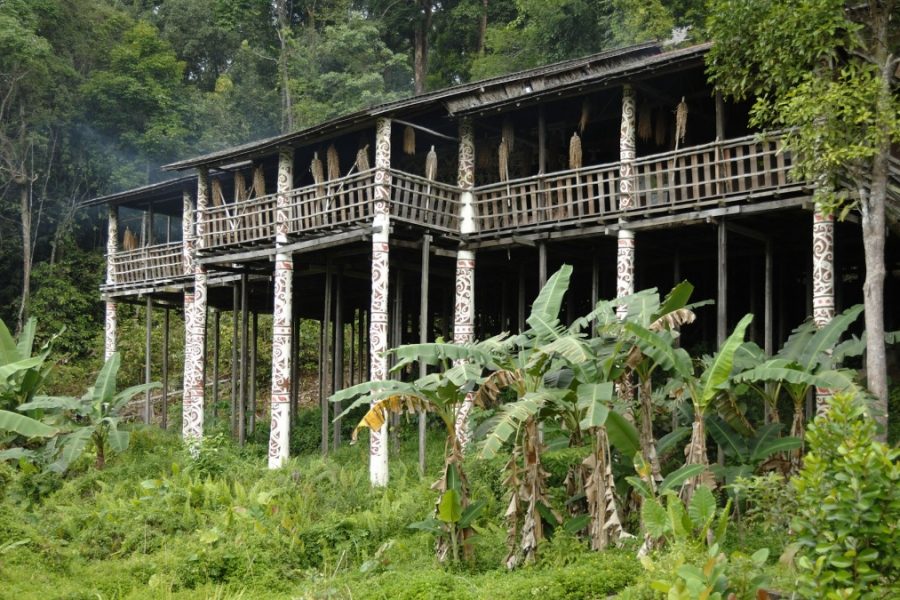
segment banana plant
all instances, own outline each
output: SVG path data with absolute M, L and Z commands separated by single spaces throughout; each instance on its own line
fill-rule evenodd
M 795 437 L 781 437 L 782 423 L 768 423 L 759 428 L 752 437 L 746 437 L 735 430 L 725 421 L 714 414 L 707 419 L 707 424 L 710 434 L 724 451 L 726 459 L 731 463 L 725 466 L 714 466 L 710 469 L 728 485 L 741 476 L 745 477 L 760 471 L 773 470 L 787 471 L 782 454 L 802 447 L 803 440 Z
M 734 381 L 739 384 L 746 384 L 770 405 L 770 414 L 777 414 L 775 403 L 782 392 L 787 393 L 794 407 L 790 435 L 802 440 L 805 433 L 805 422 L 804 407 L 806 398 L 811 389 L 816 388 L 838 391 L 856 388 L 851 372 L 840 369 L 837 360 L 862 352 L 865 347 L 859 344 L 838 345 L 842 336 L 863 311 L 863 305 L 856 305 L 836 316 L 822 328 L 817 328 L 812 321 L 807 321 L 796 328 L 780 350 L 770 359 L 761 361 L 761 352 L 754 353 L 752 347 L 744 347 L 745 356 L 757 355 L 758 364 L 736 375 Z M 794 457 L 799 460 L 799 453 Z
M 160 387 L 159 382 L 133 386 L 117 393 L 117 376 L 121 361 L 120 354 L 114 353 L 102 367 L 94 383 L 81 398 L 37 396 L 31 401 L 18 406 L 19 412 L 39 412 L 43 415 L 40 421 L 24 415 L 13 418 L 14 413 L 0 410 L 0 429 L 8 428 L 22 435 L 48 438 L 44 453 L 56 459 L 46 467 L 49 471 L 65 472 L 73 461 L 80 457 L 90 445 L 96 452 L 95 465 L 96 469 L 103 469 L 110 451 L 118 453 L 127 449 L 130 439 L 129 432 L 120 428 L 122 411 L 133 398 L 149 390 Z
M 469 520 L 462 520 L 462 513 L 469 515 L 468 483 L 463 468 L 463 450 L 456 432 L 456 415 L 466 397 L 482 380 L 481 374 L 484 367 L 494 365 L 492 356 L 503 343 L 503 335 L 479 343 L 460 345 L 441 343 L 408 345 L 387 351 L 398 358 L 394 371 L 402 370 L 409 362 L 420 361 L 440 367 L 440 371 L 428 374 L 411 382 L 392 380 L 365 382 L 338 392 L 330 398 L 331 402 L 351 403 L 335 420 L 341 419 L 362 405 L 370 407 L 352 433 L 352 441 L 356 441 L 359 430 L 366 428 L 376 432 L 387 422 L 389 414 L 403 414 L 416 415 L 423 411 L 435 414 L 444 425 L 446 433 L 444 464 L 440 478 L 431 486 L 439 493 L 435 505 L 435 521 L 445 524 L 443 528 L 428 521 L 448 534 L 439 537 L 436 549 L 438 560 L 445 561 L 451 556 L 457 558 L 460 545 L 466 558 L 471 556 L 471 545 L 466 542 L 472 532 Z M 460 519 L 446 518 L 459 513 Z
M 17 339 L 13 337 L 6 325 L 0 320 L 0 409 L 15 410 L 17 406 L 30 401 L 43 385 L 55 365 L 53 361 L 48 360 L 54 341 L 59 334 L 53 337 L 41 347 L 38 353 L 34 355 L 34 342 L 37 326 L 36 319 L 30 318 L 26 323 Z
M 632 302 L 624 322 L 622 335 L 627 339 L 627 356 L 625 360 L 627 380 L 632 373 L 638 378 L 638 397 L 640 409 L 640 443 L 643 460 L 651 466 L 648 481 L 651 486 L 662 479 L 660 465 L 653 431 L 652 378 L 657 369 L 672 371 L 674 367 L 674 356 L 670 349 L 675 348 L 678 332 L 681 326 L 691 323 L 695 320 L 695 315 L 688 303 L 694 288 L 689 282 L 685 281 L 674 287 L 661 304 L 655 289 L 636 295 L 643 301 L 639 303 Z

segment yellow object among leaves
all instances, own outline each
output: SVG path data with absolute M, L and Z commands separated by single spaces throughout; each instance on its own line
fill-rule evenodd
M 352 442 L 356 441 L 359 430 L 365 428 L 372 430 L 378 430 L 385 424 L 388 414 L 401 414 L 405 412 L 412 414 L 429 410 L 430 406 L 425 400 L 417 396 L 405 394 L 396 394 L 380 400 L 373 404 L 365 415 L 361 419 L 352 433 Z

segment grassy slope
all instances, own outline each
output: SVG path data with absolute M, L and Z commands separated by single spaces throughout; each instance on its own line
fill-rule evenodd
M 368 485 L 366 445 L 344 448 L 329 458 L 302 456 L 277 472 L 265 470 L 262 446 L 249 446 L 242 451 L 223 441 L 209 443 L 199 461 L 190 460 L 174 435 L 153 431 L 136 432 L 131 449 L 100 474 L 86 468 L 88 461 L 62 482 L 39 474 L 23 477 L 0 465 L 0 598 L 34 599 L 68 598 L 519 598 L 523 597 L 566 598 L 604 597 L 628 585 L 642 570 L 631 552 L 590 553 L 577 540 L 561 535 L 546 548 L 541 564 L 511 573 L 499 568 L 505 549 L 505 532 L 501 529 L 499 475 L 492 465 L 473 465 L 470 478 L 474 497 L 490 500 L 472 565 L 453 569 L 442 567 L 433 559 L 433 537 L 407 529 L 409 523 L 426 518 L 435 498 L 429 487 L 439 467 L 441 443 L 430 445 L 428 477 L 420 478 L 415 467 L 415 445 L 404 443 L 399 456 L 392 456 L 391 483 L 386 490 L 373 490 Z M 39 504 L 28 505 L 28 499 L 40 487 L 55 489 Z

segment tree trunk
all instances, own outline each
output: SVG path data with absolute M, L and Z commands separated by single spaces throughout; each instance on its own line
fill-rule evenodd
M 884 286 L 885 274 L 884 255 L 886 232 L 885 210 L 891 147 L 890 134 L 882 130 L 879 153 L 873 158 L 869 194 L 861 196 L 862 229 L 866 271 L 866 277 L 863 288 L 865 313 L 866 341 L 866 364 L 867 386 L 870 392 L 875 398 L 875 410 L 880 429 L 878 436 L 881 441 L 886 441 L 888 421 L 888 394 L 884 332 Z M 889 52 L 888 25 L 891 9 L 890 5 L 872 8 L 873 58 L 881 74 L 879 95 L 877 101 L 878 122 L 885 128 L 892 115 L 892 85 L 894 74 L 893 55 Z
M 650 475 L 647 482 L 654 490 L 657 482 L 662 480 L 660 465 L 656 450 L 656 442 L 653 435 L 652 422 L 652 383 L 649 376 L 640 382 L 640 400 L 641 416 L 640 443 L 643 460 L 651 467 Z
M 28 184 L 20 184 L 20 213 L 22 232 L 22 253 L 23 283 L 20 306 L 18 315 L 17 332 L 21 332 L 28 315 L 28 306 L 30 298 L 30 282 L 32 266 L 32 241 L 31 237 L 32 229 L 29 189 Z
M 425 89 L 425 80 L 427 75 L 428 57 L 428 39 L 432 21 L 432 4 L 431 0 L 419 0 L 420 11 L 424 14 L 420 14 L 415 28 L 414 37 L 414 90 L 416 95 L 424 93 Z
M 488 12 L 489 0 L 482 0 L 482 4 L 483 8 L 480 20 L 479 27 L 478 45 L 477 48 L 479 55 L 483 55 L 486 48 L 486 34 L 488 19 Z
M 279 43 L 278 67 L 281 89 L 281 99 L 282 133 L 293 131 L 294 126 L 292 111 L 292 98 L 289 84 L 288 61 L 288 53 L 287 46 L 291 23 L 286 0 L 278 0 L 276 4 L 277 24 L 277 32 Z

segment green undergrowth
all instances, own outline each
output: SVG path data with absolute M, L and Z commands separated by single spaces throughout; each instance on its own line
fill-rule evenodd
M 0 463 L 0 599 L 193 598 L 508 598 L 603 598 L 632 583 L 642 570 L 632 550 L 592 553 L 578 540 L 561 534 L 546 545 L 539 563 L 510 573 L 500 567 L 505 553 L 505 532 L 500 526 L 504 506 L 495 465 L 470 461 L 472 497 L 489 503 L 473 543 L 475 559 L 454 569 L 436 563 L 431 534 L 408 529 L 409 524 L 427 517 L 435 498 L 430 486 L 439 469 L 442 446 L 437 440 L 429 444 L 427 476 L 419 476 L 414 439 L 401 440 L 399 452 L 391 456 L 391 484 L 384 490 L 374 490 L 369 486 L 367 441 L 341 448 L 326 458 L 311 453 L 294 459 L 284 468 L 273 472 L 265 468 L 265 446 L 256 444 L 239 449 L 221 434 L 207 439 L 198 458 L 190 457 L 175 434 L 138 428 L 128 452 L 113 458 L 103 472 L 90 469 L 91 457 L 83 457 L 64 478 L 52 474 L 18 471 Z

